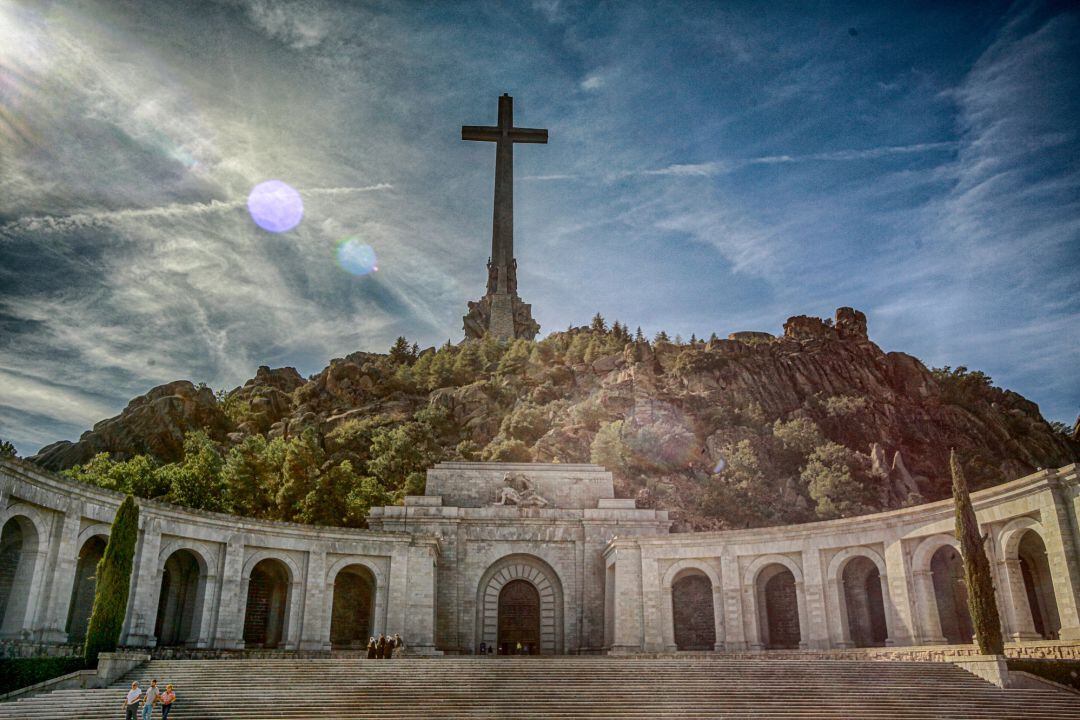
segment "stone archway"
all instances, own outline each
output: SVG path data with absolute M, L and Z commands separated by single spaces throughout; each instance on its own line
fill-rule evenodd
M 1021 534 L 1017 549 L 1017 555 L 1026 598 L 1035 632 L 1045 639 L 1057 639 L 1061 628 L 1052 575 L 1047 557 L 1046 548 L 1041 536 L 1035 530 L 1029 529 Z
M 512 582 L 520 580 L 530 584 L 539 598 L 539 654 L 558 654 L 564 652 L 563 615 L 564 611 L 562 585 L 553 568 L 538 557 L 525 554 L 516 554 L 502 558 L 491 565 L 481 578 L 477 593 L 476 647 L 482 642 L 488 646 L 499 648 L 499 636 L 500 601 L 504 587 Z M 516 593 L 525 594 L 519 585 Z
M 877 565 L 867 556 L 854 556 L 846 562 L 841 573 L 841 582 L 843 589 L 843 600 L 848 633 L 852 644 L 856 647 L 885 646 L 888 634 L 880 571 Z
M 930 564 L 934 594 L 942 636 L 951 644 L 971 644 L 974 632 L 973 625 L 968 608 L 968 597 L 962 558 L 958 550 L 950 544 L 938 548 L 931 557 Z
M 711 580 L 702 572 L 691 569 L 680 572 L 671 585 L 673 634 L 675 646 L 679 650 L 714 650 L 717 642 L 714 609 L 714 590 Z
M 35 523 L 25 515 L 15 515 L 4 523 L 0 532 L 0 637 L 20 638 L 24 630 L 28 630 L 34 599 L 33 586 L 39 559 L 40 534 Z
M 374 622 L 376 591 L 376 578 L 370 569 L 364 565 L 357 563 L 342 568 L 334 578 L 330 628 L 330 640 L 332 648 L 365 647 L 370 636 L 374 634 Z
M 69 643 L 81 643 L 85 638 L 92 609 L 96 587 L 96 574 L 97 566 L 103 555 L 107 542 L 107 536 L 93 535 L 84 542 L 79 553 L 69 608 L 66 629 Z
M 204 560 L 190 549 L 182 548 L 171 553 L 163 564 L 154 633 L 158 647 L 196 645 L 200 634 L 203 594 L 207 575 Z
M 791 569 L 779 564 L 775 564 L 764 567 L 757 579 L 757 590 L 760 601 L 760 631 L 763 646 L 767 649 L 780 649 L 799 648 L 801 640 L 801 628 L 796 581 Z
M 243 638 L 245 647 L 276 648 L 286 643 L 286 622 L 289 611 L 291 577 L 288 566 L 278 558 L 264 558 L 255 564 L 251 571 L 248 586 Z

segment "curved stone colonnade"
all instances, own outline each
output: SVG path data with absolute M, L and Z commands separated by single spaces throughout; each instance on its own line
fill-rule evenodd
M 142 501 L 131 591 L 121 642 L 125 646 L 319 651 L 362 647 L 370 634 L 401 633 L 413 651 L 474 652 L 481 644 L 511 653 L 516 644 L 542 654 L 692 650 L 830 649 L 970 643 L 972 634 L 950 500 L 869 516 L 802 525 L 711 533 L 666 534 L 667 514 L 611 497 L 610 474 L 595 466 L 474 464 L 445 464 L 429 471 L 429 496 L 409 497 L 405 506 L 373 509 L 373 532 L 260 521 Z M 78 643 L 84 635 L 94 593 L 94 573 L 122 495 L 64 479 L 23 461 L 0 461 L 0 639 L 55 644 Z M 1080 486 L 1077 464 L 1031 475 L 972 495 L 992 565 L 1004 632 L 1013 642 L 1080 641 Z M 557 507 L 515 507 L 460 495 L 499 488 L 506 470 L 527 475 L 556 501 Z
M 120 644 L 139 647 L 170 646 L 225 649 L 264 648 L 319 650 L 365 646 L 370 634 L 401 633 L 414 651 L 434 650 L 434 582 L 439 549 L 437 539 L 419 536 L 261 521 L 141 500 L 138 537 L 127 613 Z M 93 600 L 95 569 L 123 495 L 60 478 L 24 461 L 0 461 L 0 639 L 62 644 L 82 641 Z
M 818 649 L 971 643 L 972 629 L 954 524 L 953 503 L 949 500 L 884 513 L 802 525 L 735 531 L 614 539 L 605 549 L 605 647 L 614 653 L 712 649 L 733 651 L 784 648 Z M 987 546 L 1004 633 L 1011 641 L 1080 640 L 1080 481 L 1076 464 L 1056 470 L 1047 470 L 971 495 Z

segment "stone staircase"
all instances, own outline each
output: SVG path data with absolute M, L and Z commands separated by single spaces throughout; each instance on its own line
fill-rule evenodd
M 353 658 L 285 659 L 153 660 L 106 689 L 57 691 L 0 705 L 0 720 L 121 719 L 122 696 L 134 678 L 145 688 L 150 678 L 175 684 L 178 696 L 172 720 L 339 719 L 494 718 L 573 720 L 608 718 L 703 720 L 707 718 L 965 718 L 1013 718 L 1080 719 L 1080 703 L 1075 695 L 1047 690 L 1002 690 L 954 666 L 942 663 L 829 660 L 767 660 L 690 657 L 654 659 L 577 656 L 536 658 L 476 657 L 412 658 L 379 661 Z

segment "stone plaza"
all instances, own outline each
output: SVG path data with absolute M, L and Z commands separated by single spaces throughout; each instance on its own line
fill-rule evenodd
M 374 508 L 366 531 L 254 520 L 140 500 L 140 529 L 122 645 L 162 652 L 270 649 L 321 652 L 362 647 L 370 635 L 401 633 L 414 654 L 473 654 L 483 644 L 497 653 L 564 654 L 619 654 L 703 651 L 738 653 L 784 649 L 825 652 L 874 647 L 884 652 L 951 646 L 959 653 L 974 651 L 950 500 L 880 514 L 792 526 L 703 533 L 670 533 L 667 511 L 635 508 L 634 500 L 615 498 L 610 473 L 594 465 L 442 463 L 429 470 L 426 495 L 407 497 L 404 505 Z M 21 460 L 0 463 L 0 634 L 7 643 L 64 646 L 82 641 L 93 596 L 93 574 L 122 495 L 62 478 Z M 1080 533 L 1080 468 L 1073 465 L 1041 472 L 972 495 L 991 559 L 1003 626 L 1013 653 L 1080 658 Z

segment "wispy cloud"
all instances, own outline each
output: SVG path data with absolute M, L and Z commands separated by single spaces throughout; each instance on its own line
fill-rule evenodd
M 151 219 L 167 220 L 209 215 L 235 210 L 246 205 L 246 199 L 227 201 L 214 200 L 203 203 L 174 203 L 158 207 L 117 210 L 93 210 L 60 216 L 30 216 L 16 219 L 0 226 L 0 236 L 26 232 L 64 232 L 93 227 L 100 227 L 132 220 Z M 313 188 L 299 190 L 302 197 L 334 196 L 393 189 L 393 184 L 379 183 L 362 187 Z

